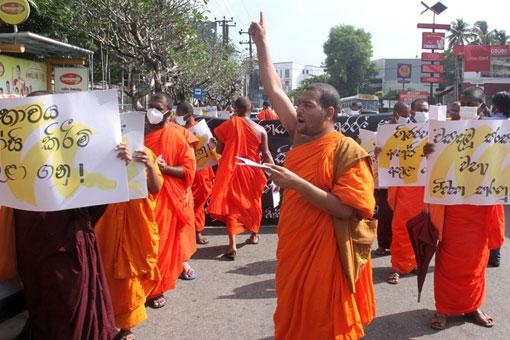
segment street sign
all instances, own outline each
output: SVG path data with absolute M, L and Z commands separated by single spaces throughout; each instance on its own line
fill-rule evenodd
M 445 43 L 445 33 L 443 32 L 422 32 L 422 49 L 444 49 Z
M 448 24 L 443 24 L 425 23 L 418 23 L 417 26 L 417 28 L 430 29 L 439 29 L 448 30 L 450 29 L 450 25 Z
M 422 73 L 444 73 L 444 65 L 442 64 L 423 64 L 422 63 L 421 68 Z
M 438 53 L 422 52 L 421 60 L 424 61 L 443 61 L 445 60 L 445 56 L 444 53 Z
M 420 78 L 421 82 L 426 83 L 442 83 L 444 82 L 444 78 L 442 77 L 437 77 L 423 76 Z
M 203 87 L 199 86 L 197 86 L 193 88 L 193 98 L 198 100 L 203 99 Z

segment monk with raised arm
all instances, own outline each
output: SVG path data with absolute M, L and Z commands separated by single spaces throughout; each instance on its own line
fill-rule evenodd
M 251 102 L 248 97 L 240 97 L 235 102 L 235 108 L 236 115 L 213 130 L 217 138 L 217 144 L 216 151 L 222 155 L 216 174 L 216 181 L 212 191 L 208 212 L 212 217 L 226 223 L 229 245 L 224 257 L 230 260 L 234 260 L 237 254 L 236 235 L 248 230 L 252 235 L 245 241 L 249 244 L 257 244 L 259 240 L 259 229 L 262 216 L 261 197 L 267 181 L 266 176 L 260 168 L 238 165 L 241 161 L 235 157 L 239 156 L 257 163 L 263 162 L 274 163 L 268 146 L 266 130 L 250 120 Z
M 351 217 L 372 217 L 375 206 L 373 177 L 368 154 L 353 140 L 334 130 L 334 118 L 338 108 L 339 94 L 331 85 L 319 83 L 309 85 L 303 92 L 296 110 L 283 89 L 273 66 L 267 44 L 262 13 L 259 23 L 252 23 L 250 29 L 252 40 L 256 43 L 261 80 L 267 94 L 292 140 L 293 148 L 286 154 L 285 167 L 269 164 L 272 180 L 284 189 L 278 228 L 278 238 L 276 280 L 277 307 L 274 315 L 275 329 L 275 339 L 358 339 L 364 335 L 363 325 L 369 323 L 375 315 L 375 304 L 372 280 L 371 264 L 369 260 L 356 284 L 355 294 L 350 289 L 341 263 L 333 226 L 333 218 L 345 220 L 346 225 Z M 335 182 L 333 177 L 336 145 L 345 145 L 345 170 Z
M 162 186 L 163 180 L 162 175 L 157 164 L 156 157 L 149 149 L 145 148 L 134 152 L 133 160 L 145 164 L 147 179 L 148 197 L 108 205 L 105 212 L 96 225 L 96 233 L 114 309 L 116 327 L 120 329 L 116 338 L 130 340 L 136 339 L 131 329 L 146 319 L 147 315 L 145 306 L 146 298 L 158 282 L 160 277 L 157 262 L 159 237 L 155 214 L 156 198 Z

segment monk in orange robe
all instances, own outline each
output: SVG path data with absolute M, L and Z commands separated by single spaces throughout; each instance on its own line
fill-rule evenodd
M 194 203 L 195 237 L 197 244 L 206 244 L 209 242 L 207 238 L 201 235 L 205 228 L 206 217 L 205 214 L 205 205 L 211 194 L 215 175 L 211 167 L 205 167 L 207 168 L 197 169 L 194 181 L 192 185 L 192 190 Z M 193 106 L 187 102 L 182 102 L 177 106 L 176 113 L 176 122 L 182 125 L 187 129 L 189 129 L 198 124 L 193 115 Z
M 309 85 L 303 92 L 296 110 L 283 90 L 270 58 L 265 36 L 262 13 L 260 22 L 251 24 L 250 32 L 257 47 L 260 75 L 266 93 L 279 113 L 280 119 L 292 138 L 293 148 L 286 154 L 285 167 L 270 164 L 271 179 L 284 190 L 278 229 L 276 284 L 277 305 L 274 317 L 275 327 L 275 339 L 358 339 L 364 335 L 363 325 L 369 323 L 375 315 L 375 308 L 370 259 L 356 282 L 356 294 L 350 290 L 341 263 L 333 226 L 333 217 L 347 221 L 354 213 L 361 217 L 372 217 L 375 206 L 373 177 L 369 157 L 355 158 L 362 148 L 352 140 L 349 151 L 349 165 L 346 171 L 334 182 L 333 171 L 334 156 L 337 144 L 347 137 L 334 130 L 334 118 L 338 108 L 339 94 L 331 85 L 318 83 Z
M 95 229 L 114 309 L 116 327 L 121 329 L 117 337 L 127 337 L 132 334 L 131 329 L 146 319 L 147 315 L 145 307 L 146 298 L 160 279 L 159 271 L 157 267 L 158 247 L 159 239 L 155 213 L 156 197 L 162 186 L 163 178 L 158 166 L 155 155 L 146 147 L 144 151 L 135 151 L 133 159 L 146 165 L 148 197 L 144 199 L 137 199 L 108 205 L 104 213 L 96 225 Z
M 505 224 L 503 207 L 499 205 L 478 206 L 461 204 L 445 206 L 433 207 L 437 210 L 442 208 L 443 221 L 433 221 L 439 231 L 440 239 L 435 257 L 434 280 L 434 291 L 436 311 L 431 320 L 431 328 L 441 330 L 447 327 L 447 315 L 463 315 L 475 323 L 484 327 L 490 327 L 494 326 L 494 320 L 480 309 L 485 297 L 486 290 L 485 281 L 485 272 L 489 258 L 489 250 L 501 247 L 504 239 L 502 232 Z M 485 95 L 482 88 L 472 86 L 463 91 L 460 99 L 461 107 L 478 107 L 478 115 L 485 109 Z M 442 215 L 436 211 L 432 216 Z M 461 119 L 466 118 L 461 115 Z
M 189 222 L 190 214 L 193 210 L 191 187 L 194 178 L 196 163 L 194 153 L 183 132 L 184 128 L 170 122 L 168 118 L 170 113 L 171 101 L 165 94 L 156 94 L 151 97 L 150 108 L 156 110 L 148 110 L 145 137 L 145 145 L 158 156 L 158 165 L 163 175 L 163 186 L 157 198 L 156 205 L 156 218 L 160 240 L 159 244 L 158 265 L 161 275 L 161 279 L 148 298 L 148 305 L 156 309 L 164 306 L 166 301 L 163 295 L 165 291 L 175 288 L 175 282 L 183 270 L 184 262 L 190 254 L 182 246 L 182 230 Z
M 265 101 L 263 103 L 263 109 L 256 115 L 257 119 L 262 120 L 277 120 L 279 119 L 277 114 L 272 110 L 269 102 Z
M 251 109 L 251 101 L 246 97 L 239 97 L 235 103 L 236 115 L 216 128 L 214 132 L 218 139 L 216 151 L 222 155 L 219 163 L 216 175 L 216 181 L 212 191 L 208 212 L 214 218 L 226 223 L 229 240 L 229 246 L 227 252 L 223 255 L 228 259 L 233 260 L 237 254 L 235 235 L 247 230 L 251 232 L 251 236 L 246 242 L 250 244 L 258 243 L 258 234 L 262 216 L 261 197 L 267 181 L 264 173 L 260 168 L 237 165 L 241 161 L 235 157 L 240 156 L 251 160 L 257 163 L 264 162 L 274 163 L 268 147 L 266 130 L 249 119 Z

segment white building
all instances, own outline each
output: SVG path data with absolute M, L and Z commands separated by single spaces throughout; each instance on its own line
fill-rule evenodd
M 422 76 L 421 69 L 422 60 L 417 58 L 415 59 L 380 59 L 374 60 L 378 68 L 378 73 L 374 78 L 382 80 L 382 91 L 386 93 L 391 90 L 396 90 L 398 91 L 408 89 L 413 89 L 417 91 L 428 91 L 431 86 L 427 83 L 421 83 L 420 77 Z M 405 80 L 405 84 L 398 76 L 398 68 L 399 64 L 405 64 L 410 65 L 409 71 L 410 73 L 410 78 Z M 434 87 L 438 87 L 436 83 Z
M 282 85 L 285 91 L 287 92 L 296 88 L 300 85 L 302 81 L 313 76 L 319 76 L 325 73 L 324 68 L 322 67 L 310 65 L 305 65 L 294 62 L 278 62 L 273 64 L 282 82 Z

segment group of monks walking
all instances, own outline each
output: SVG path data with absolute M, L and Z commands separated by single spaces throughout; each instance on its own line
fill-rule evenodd
M 266 28 L 261 12 L 260 21 L 250 25 L 250 35 L 257 48 L 260 75 L 263 86 L 291 140 L 292 148 L 286 155 L 284 167 L 273 163 L 265 130 L 250 119 L 251 103 L 248 97 L 240 97 L 235 102 L 236 114 L 214 130 L 216 151 L 222 155 L 215 174 L 211 168 L 197 169 L 195 153 L 199 140 L 188 130 L 196 124 L 191 105 L 186 102 L 178 104 L 175 117 L 171 112 L 172 102 L 164 93 L 151 96 L 146 116 L 144 149 L 132 151 L 124 144 L 117 145 L 117 157 L 127 164 L 132 161 L 144 163 L 147 176 L 148 197 L 109 205 L 48 212 L 33 212 L 1 207 L 0 221 L 12 223 L 15 229 L 18 272 L 24 286 L 34 339 L 135 339 L 132 329 L 147 318 L 146 307 L 161 308 L 166 305 L 165 292 L 175 288 L 177 279 L 192 280 L 198 278 L 189 261 L 199 245 L 209 242 L 202 234 L 205 224 L 205 205 L 210 216 L 225 223 L 229 240 L 223 258 L 234 261 L 238 254 L 236 235 L 248 231 L 247 244 L 258 244 L 262 213 L 261 198 L 268 176 L 283 192 L 278 231 L 276 282 L 277 304 L 274 319 L 275 339 L 356 339 L 364 337 L 364 329 L 376 316 L 371 258 L 367 259 L 353 288 L 349 284 L 341 261 L 333 222 L 339 220 L 347 227 L 349 222 L 372 218 L 375 208 L 373 168 L 369 155 L 353 140 L 334 130 L 339 101 L 338 91 L 328 84 L 317 83 L 306 86 L 296 108 L 282 88 L 279 76 L 274 69 L 266 39 Z M 463 314 L 482 326 L 491 327 L 495 321 L 479 309 L 485 296 L 485 272 L 490 250 L 501 247 L 504 218 L 501 206 L 482 206 L 456 205 L 429 207 L 430 217 L 440 233 L 434 277 L 436 311 L 430 325 L 437 330 L 446 328 L 448 315 Z M 404 227 L 409 220 L 425 209 L 422 187 L 390 188 L 386 199 L 393 213 L 391 246 L 391 262 L 393 270 L 388 279 L 389 283 L 397 284 L 400 275 L 412 272 L 417 265 Z M 482 98 L 477 89 L 466 91 L 461 100 L 463 106 L 481 106 Z M 408 122 L 411 111 L 396 105 L 393 124 Z M 422 117 L 426 109 L 415 109 L 414 117 Z M 267 105 L 264 117 L 275 118 Z

